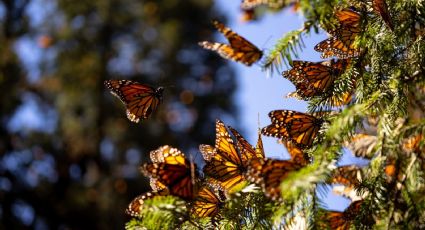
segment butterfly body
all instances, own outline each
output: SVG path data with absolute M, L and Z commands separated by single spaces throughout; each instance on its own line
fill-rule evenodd
M 133 122 L 138 123 L 142 119 L 147 119 L 163 100 L 163 94 L 164 88 L 162 87 L 155 88 L 151 86 L 133 81 L 127 80 L 106 80 L 105 85 L 110 91 L 113 95 L 117 97 L 123 102 L 126 107 L 126 113 L 129 120 Z
M 217 21 L 212 21 L 217 30 L 225 36 L 228 40 L 230 44 L 225 44 L 213 42 L 203 41 L 198 44 L 204 48 L 215 51 L 224 58 L 240 62 L 248 66 L 250 66 L 261 58 L 263 54 L 256 46 L 244 38 L 231 30 L 230 28 L 226 27 L 221 23 Z

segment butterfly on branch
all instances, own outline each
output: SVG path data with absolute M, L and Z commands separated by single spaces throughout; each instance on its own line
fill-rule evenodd
M 261 59 L 263 52 L 259 49 L 253 44 L 241 36 L 234 32 L 223 24 L 217 21 L 212 21 L 217 30 L 223 34 L 228 40 L 230 44 L 225 44 L 205 41 L 197 43 L 202 47 L 210 50 L 215 51 L 224 58 L 240 62 L 248 66 L 250 66 L 254 63 Z
M 129 120 L 133 122 L 137 123 L 141 120 L 149 118 L 151 114 L 158 106 L 162 102 L 163 96 L 163 87 L 154 88 L 146 84 L 139 83 L 134 81 L 126 80 L 106 80 L 104 83 L 111 93 L 117 97 L 123 102 L 126 107 L 126 113 Z
M 216 139 L 215 146 L 213 147 L 209 145 L 200 145 L 200 150 L 206 163 L 203 170 L 205 174 L 219 181 L 226 191 L 232 191 L 232 189 L 237 187 L 245 182 L 244 173 L 249 160 L 255 158 L 264 157 L 263 152 L 261 151 L 256 151 L 237 131 L 232 128 L 231 129 L 235 136 L 238 142 L 238 151 L 226 127 L 222 121 L 218 120 L 216 122 Z
M 150 186 L 152 191 L 144 193 L 138 196 L 131 201 L 126 210 L 127 214 L 134 217 L 139 217 L 141 212 L 143 208 L 144 201 L 152 198 L 157 196 L 161 196 L 170 195 L 169 191 L 166 185 L 162 183 L 156 178 L 150 177 Z M 184 158 L 184 154 L 180 151 L 177 150 L 177 149 L 164 146 L 156 150 L 150 151 L 150 158 L 152 162 L 156 164 L 160 163 L 177 164 L 176 159 L 182 157 Z
M 262 189 L 266 196 L 273 200 L 277 200 L 281 197 L 280 186 L 281 182 L 287 177 L 289 173 L 297 170 L 301 168 L 301 166 L 290 161 L 273 159 L 266 159 L 258 158 L 250 161 L 246 175 L 247 179 L 252 182 L 259 185 Z
M 339 76 L 345 71 L 348 61 L 346 60 L 332 60 L 329 62 L 320 62 L 298 61 L 292 61 L 292 69 L 283 72 L 282 75 L 289 80 L 295 85 L 297 95 L 302 99 L 309 99 L 315 96 L 320 96 L 328 92 L 333 86 L 335 79 Z
M 333 230 L 348 230 L 353 223 L 357 215 L 359 214 L 361 206 L 363 201 L 362 200 L 358 200 L 351 203 L 348 208 L 346 208 L 343 212 L 335 211 L 329 211 L 325 212 L 323 220 L 327 222 L 328 226 Z
M 262 134 L 267 136 L 271 136 L 289 141 L 291 141 L 297 147 L 301 149 L 307 148 L 311 147 L 313 142 L 319 131 L 324 120 L 308 114 L 300 112 L 288 110 L 276 110 L 269 113 L 269 117 L 271 118 L 272 124 L 267 126 L 262 129 Z
M 314 48 L 317 52 L 322 52 L 321 58 L 326 58 L 334 56 L 341 59 L 345 59 L 353 57 L 356 57 L 360 54 L 359 49 L 355 48 L 354 42 L 361 30 L 361 15 L 354 11 L 350 9 L 344 9 L 336 12 L 335 15 L 339 22 L 339 26 L 335 29 L 328 32 L 333 36 L 317 44 Z
M 195 165 L 185 158 L 184 154 L 178 149 L 165 145 L 153 151 L 155 152 L 150 155 L 164 155 L 164 160 L 159 162 L 147 163 L 141 166 L 140 171 L 146 176 L 157 181 L 166 187 L 170 195 L 174 195 L 186 200 L 192 200 L 198 190 L 198 181 L 199 179 L 197 175 L 196 165 Z
M 191 205 L 191 214 L 196 217 L 213 217 L 217 215 L 219 211 L 223 206 L 226 199 L 226 194 L 224 188 L 216 181 L 211 178 L 204 182 Z

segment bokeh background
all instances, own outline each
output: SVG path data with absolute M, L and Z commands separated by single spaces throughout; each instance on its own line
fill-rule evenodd
M 127 205 L 135 196 L 149 189 L 147 181 L 138 171 L 138 165 L 147 161 L 149 151 L 166 144 L 178 147 L 202 165 L 197 146 L 202 143 L 213 144 L 215 136 L 214 124 L 217 117 L 241 131 L 250 142 L 254 142 L 259 127 L 269 124 L 267 113 L 275 109 L 289 109 L 305 111 L 307 103 L 284 97 L 295 88 L 278 73 L 267 77 L 258 64 L 250 68 L 223 59 L 214 53 L 203 50 L 196 43 L 202 40 L 226 41 L 221 35 L 216 33 L 210 23 L 212 19 L 220 19 L 266 52 L 284 33 L 301 27 L 304 18 L 289 9 L 278 12 L 265 12 L 258 20 L 248 23 L 240 21 L 239 0 L 150 0 L 97 0 L 85 1 L 63 0 L 0 0 L 0 229 L 121 229 L 128 219 L 123 212 Z M 123 105 L 104 88 L 103 83 L 107 79 L 130 79 L 153 85 L 165 87 L 164 102 L 149 120 L 136 124 L 127 120 Z M 312 47 L 327 36 L 324 33 L 304 38 L 306 46 L 299 58 L 319 62 L 319 56 Z M 265 138 L 266 155 L 270 157 L 287 158 L 286 151 L 271 138 Z M 323 196 L 334 209 L 343 210 L 349 202 Z M 344 161 L 354 161 L 347 155 Z

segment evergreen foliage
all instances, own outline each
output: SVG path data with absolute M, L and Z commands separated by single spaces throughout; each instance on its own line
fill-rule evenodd
M 308 1 L 300 0 L 298 10 L 307 18 L 304 29 L 291 32 L 283 36 L 266 57 L 262 68 L 270 73 L 276 70 L 282 71 L 282 62 L 290 64 L 301 50 L 303 34 L 312 34 L 311 28 L 322 28 L 340 39 L 338 32 L 351 25 L 339 25 L 333 14 L 338 10 L 353 7 L 360 16 L 360 31 L 346 48 L 358 49 L 360 54 L 350 58 L 350 66 L 336 80 L 331 91 L 313 98 L 309 102 L 309 112 L 326 119 L 313 146 L 306 150 L 311 159 L 310 164 L 285 176 L 280 185 L 281 200 L 273 201 L 264 196 L 262 190 L 250 185 L 238 192 L 230 194 L 217 216 L 210 218 L 197 218 L 189 215 L 189 219 L 180 226 L 186 228 L 251 229 L 301 229 L 305 228 L 322 229 L 371 229 L 425 229 L 425 183 L 424 179 L 425 161 L 425 111 L 424 64 L 425 7 L 420 0 L 404 1 L 386 0 L 389 16 L 382 10 L 378 11 L 373 6 L 384 3 L 380 0 L 362 1 L 336 1 L 322 0 Z M 374 135 L 373 147 L 369 149 L 370 141 L 354 145 L 350 145 L 353 152 L 368 152 L 370 163 L 359 169 L 363 177 L 352 187 L 345 185 L 344 195 L 353 199 L 351 204 L 343 213 L 327 210 L 317 194 L 322 192 L 335 172 L 336 165 L 348 143 L 355 141 L 355 135 L 364 133 Z M 132 226 L 140 225 L 154 230 L 156 219 L 143 216 L 132 220 Z M 343 92 L 353 92 L 354 98 L 347 103 L 332 103 L 341 99 Z M 162 202 L 153 200 L 151 205 L 160 207 Z M 354 184 L 352 177 L 347 180 Z M 392 24 L 388 22 L 386 16 L 390 18 Z M 356 194 L 348 195 L 351 190 Z M 172 223 L 167 228 L 175 227 Z M 262 1 L 266 7 L 267 1 Z

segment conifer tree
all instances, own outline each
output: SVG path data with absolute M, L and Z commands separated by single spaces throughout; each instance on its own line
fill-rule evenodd
M 192 210 L 202 196 L 199 191 L 197 198 L 185 200 L 175 196 L 157 194 L 140 199 L 133 219 L 127 223 L 126 228 L 131 229 L 143 226 L 149 229 L 167 228 L 196 229 L 212 228 L 227 229 L 372 229 L 425 229 L 425 184 L 424 180 L 425 160 L 425 123 L 424 119 L 425 97 L 424 55 L 425 51 L 425 8 L 421 0 L 399 1 L 392 0 L 348 1 L 324 0 L 304 1 L 265 0 L 261 1 L 242 1 L 242 9 L 256 12 L 267 8 L 278 10 L 295 6 L 305 17 L 304 27 L 286 34 L 264 55 L 262 65 L 265 73 L 281 73 L 295 84 L 297 91 L 292 95 L 309 102 L 308 114 L 275 111 L 270 113 L 272 125 L 263 129 L 263 134 L 275 136 L 291 148 L 291 143 L 303 153 L 308 161 L 295 168 L 295 157 L 285 163 L 266 158 L 251 160 L 243 177 L 248 181 L 237 189 L 227 190 L 223 183 L 226 195 L 223 201 L 209 199 L 210 203 L 217 204 L 218 214 L 212 217 L 198 218 Z M 335 57 L 334 61 L 319 63 L 306 63 L 310 60 L 294 61 L 293 57 L 303 48 L 302 36 L 315 33 L 319 28 L 329 32 L 329 38 L 314 47 L 324 58 Z M 352 200 L 350 206 L 342 212 L 327 210 L 317 194 L 323 184 L 339 184 L 343 186 L 338 192 Z M 364 167 L 354 166 L 337 167 L 336 163 L 342 155 L 343 148 L 348 148 L 356 156 L 369 159 L 369 163 Z M 217 143 L 215 147 L 201 146 L 201 152 L 206 155 L 207 165 L 215 159 L 221 148 Z M 277 198 L 267 186 L 273 178 L 272 171 L 281 167 Z M 324 79 L 301 78 L 319 70 L 330 78 L 331 84 L 321 87 Z M 204 168 L 205 177 L 220 177 L 220 170 L 227 170 L 228 166 Z M 234 134 L 238 144 L 234 147 L 241 156 L 248 147 L 242 145 L 238 135 Z

